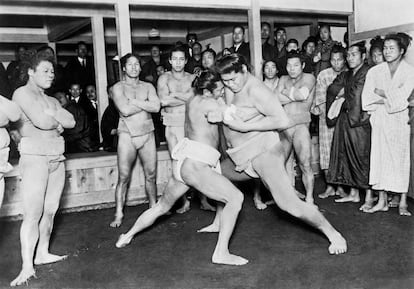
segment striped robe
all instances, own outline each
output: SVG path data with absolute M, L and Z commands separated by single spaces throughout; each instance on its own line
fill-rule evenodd
M 330 154 L 333 135 L 334 127 L 328 127 L 326 123 L 326 96 L 328 87 L 332 83 L 339 73 L 334 71 L 332 68 L 327 68 L 319 73 L 317 79 L 315 96 L 314 101 L 312 105 L 311 112 L 315 115 L 319 115 L 319 142 L 320 162 L 320 166 L 322 170 L 327 170 L 329 167 Z
M 399 65 L 393 77 L 392 77 L 387 63 L 385 62 L 374 67 L 368 72 L 362 95 L 362 105 L 364 110 L 368 111 L 371 115 L 370 120 L 372 127 L 372 146 L 371 150 L 370 183 L 373 189 L 404 193 L 408 191 L 410 168 L 410 127 L 408 123 L 409 118 L 408 113 L 408 98 L 414 87 L 414 68 L 407 63 L 406 61 L 402 60 Z M 384 90 L 386 97 L 385 99 L 374 93 L 375 88 Z M 374 104 L 379 100 L 384 99 L 384 104 Z

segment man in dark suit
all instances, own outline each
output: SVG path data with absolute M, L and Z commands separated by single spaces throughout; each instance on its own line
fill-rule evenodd
M 264 61 L 271 60 L 275 60 L 276 58 L 276 48 L 269 43 L 271 28 L 270 24 L 267 22 L 262 22 L 261 25 L 261 30 L 262 50 L 262 57 Z
M 245 29 L 243 26 L 239 25 L 235 25 L 233 28 L 233 36 L 232 34 L 233 42 L 233 46 L 229 49 L 232 53 L 236 53 L 240 54 L 245 57 L 246 60 L 249 65 L 250 63 L 250 52 L 249 43 L 244 42 L 245 33 Z
M 90 84 L 95 84 L 95 75 L 94 64 L 92 58 L 88 57 L 88 49 L 86 43 L 81 41 L 82 42 L 78 42 L 76 52 L 77 56 L 69 60 L 65 68 L 66 82 L 68 89 L 71 84 L 76 83 L 80 84 L 82 89 L 85 90 L 86 86 Z
M 93 142 L 96 147 L 100 143 L 99 138 L 99 134 L 98 111 L 98 104 L 97 99 L 96 90 L 94 85 L 87 85 L 85 91 L 85 97 L 81 97 L 80 104 L 84 110 L 87 116 L 89 124 L 91 138 Z

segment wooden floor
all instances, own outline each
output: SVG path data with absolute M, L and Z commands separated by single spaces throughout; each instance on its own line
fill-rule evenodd
M 184 215 L 173 214 L 158 221 L 155 226 L 136 237 L 128 247 L 118 250 L 114 245 L 118 236 L 133 224 L 137 215 L 147 208 L 146 204 L 127 208 L 124 226 L 115 230 L 108 226 L 114 211 L 109 209 L 57 215 L 51 249 L 54 253 L 70 255 L 67 260 L 59 263 L 37 267 L 37 279 L 30 280 L 28 288 L 174 288 L 178 289 L 207 288 L 317 288 L 338 289 L 385 288 L 414 289 L 414 218 L 400 217 L 394 208 L 387 213 L 365 214 L 358 211 L 359 204 L 335 204 L 332 199 L 317 201 L 320 209 L 331 222 L 348 239 L 349 253 L 339 256 L 330 256 L 327 251 L 328 241 L 317 231 L 285 214 L 273 206 L 264 211 L 256 211 L 246 184 L 240 188 L 246 192 L 245 202 L 230 247 L 231 251 L 250 259 L 249 264 L 241 267 L 213 265 L 210 260 L 217 238 L 217 234 L 197 234 L 196 230 L 212 221 L 213 213 L 199 210 L 197 200 L 192 201 L 193 209 Z M 20 268 L 19 222 L 0 221 L 0 288 L 8 288 L 8 284 L 16 275 Z M 323 190 L 324 184 L 318 179 L 315 193 Z

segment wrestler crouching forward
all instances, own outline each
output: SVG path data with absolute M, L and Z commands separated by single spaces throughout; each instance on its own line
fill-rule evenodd
M 195 76 L 184 71 L 185 66 L 187 62 L 187 54 L 185 48 L 181 47 L 176 47 L 170 51 L 170 56 L 169 61 L 171 65 L 171 71 L 167 72 L 160 76 L 157 84 L 157 88 L 161 103 L 163 124 L 165 125 L 165 135 L 169 152 L 172 154 L 172 150 L 179 141 L 184 138 L 185 104 L 188 99 L 194 95 L 192 87 L 192 82 Z M 190 209 L 190 202 L 185 195 L 182 197 L 183 203 L 182 207 L 177 210 L 177 213 L 184 213 Z M 200 199 L 202 209 L 215 211 L 215 208 L 209 204 L 206 197 L 202 195 Z
M 237 54 L 230 54 L 217 62 L 217 68 L 226 87 L 225 92 L 226 104 L 241 107 L 254 108 L 261 114 L 245 122 L 235 114 L 224 115 L 224 132 L 229 148 L 227 152 L 233 162 L 227 159 L 222 162 L 223 174 L 230 179 L 239 180 L 253 178 L 260 178 L 263 183 L 270 191 L 275 201 L 281 209 L 321 230 L 327 237 L 331 243 L 328 253 L 335 254 L 345 253 L 347 249 L 346 241 L 342 236 L 325 218 L 314 205 L 301 201 L 296 194 L 284 167 L 285 153 L 279 138 L 279 134 L 276 130 L 285 130 L 293 125 L 291 120 L 287 116 L 279 101 L 270 90 L 263 83 L 248 72 L 246 62 L 243 57 Z M 221 225 L 218 221 L 211 224 L 205 231 L 216 231 L 221 230 Z
M 24 284 L 35 274 L 34 265 L 46 264 L 62 260 L 68 257 L 55 255 L 49 252 L 49 243 L 55 214 L 58 208 L 65 181 L 64 154 L 64 139 L 60 136 L 64 128 L 72 128 L 76 125 L 73 116 L 67 111 L 63 109 L 57 100 L 46 95 L 44 91 L 52 85 L 54 77 L 54 62 L 50 56 L 41 55 L 33 51 L 28 51 L 24 57 L 23 64 L 28 66 L 27 74 L 28 80 L 26 84 L 15 91 L 13 95 L 13 101 L 17 103 L 22 111 L 22 116 L 17 124 L 21 139 L 18 147 L 20 154 L 19 166 L 21 177 L 21 188 L 23 211 L 23 219 L 20 232 L 21 252 L 23 264 L 20 274 L 11 282 L 11 286 Z
M 20 117 L 21 111 L 17 104 L 0 95 L 0 209 L 4 195 L 5 187 L 4 175 L 13 169 L 10 163 L 8 163 L 9 155 L 9 150 L 10 138 L 8 133 L 5 127 L 8 125 L 9 121 L 16 122 Z
M 242 206 L 243 195 L 231 182 L 220 174 L 220 154 L 217 150 L 219 139 L 218 126 L 209 122 L 215 119 L 210 119 L 224 102 L 221 98 L 223 91 L 223 85 L 218 74 L 211 71 L 204 71 L 193 83 L 197 95 L 189 99 L 186 105 L 186 115 L 185 128 L 186 138 L 182 139 L 174 148 L 172 152 L 173 164 L 173 176 L 169 181 L 163 194 L 155 206 L 145 211 L 137 220 L 133 226 L 126 234 L 121 234 L 115 246 L 120 248 L 129 244 L 134 235 L 152 225 L 159 216 L 166 214 L 178 199 L 186 193 L 190 186 L 196 189 L 208 197 L 224 204 L 224 208 L 221 211 L 220 230 L 217 244 L 212 257 L 212 262 L 217 264 L 240 265 L 246 264 L 248 260 L 230 253 L 228 249 L 229 241 L 235 225 L 238 214 Z
M 138 80 L 141 69 L 139 60 L 139 56 L 129 53 L 121 58 L 121 66 L 124 73 L 124 79 L 113 86 L 112 91 L 112 97 L 116 107 L 120 114 L 118 129 L 118 146 L 117 150 L 118 158 L 118 182 L 115 191 L 116 207 L 115 220 L 109 224 L 112 227 L 118 227 L 122 224 L 123 212 L 127 189 L 130 181 L 132 169 L 138 155 L 143 168 L 145 179 L 145 188 L 149 201 L 149 207 L 155 206 L 157 193 L 156 182 L 157 158 L 153 121 L 150 113 L 158 112 L 160 108 L 160 102 L 152 84 Z

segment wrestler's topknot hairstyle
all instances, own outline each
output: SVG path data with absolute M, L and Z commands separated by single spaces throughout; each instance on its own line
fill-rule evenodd
M 298 51 L 300 50 L 292 50 L 287 53 L 287 59 L 295 58 L 299 58 L 299 59 L 302 65 L 304 62 L 304 60 L 302 54 Z
M 127 62 L 129 58 L 134 57 L 141 63 L 141 60 L 139 55 L 134 52 L 130 53 L 128 53 L 121 57 L 120 62 L 122 70 L 124 67 L 125 69 L 126 63 Z
M 376 36 L 370 40 L 370 50 L 369 52 L 372 57 L 372 53 L 376 50 L 380 50 L 382 54 L 384 43 L 384 39 L 380 36 L 378 35 Z
M 360 41 L 356 43 L 355 43 L 349 46 L 351 47 L 348 48 L 357 47 L 359 51 L 361 54 L 365 54 L 366 52 L 366 50 L 365 41 Z
M 406 54 L 407 50 L 407 49 L 411 43 L 412 39 L 412 37 L 405 33 L 399 32 L 400 33 L 395 33 L 389 34 L 385 36 L 384 42 L 388 40 L 392 40 L 396 41 L 400 49 L 404 49 L 404 51 L 402 55 L 403 56 Z
M 226 74 L 234 72 L 235 73 L 241 72 L 244 64 L 248 69 L 248 65 L 246 59 L 240 54 L 236 53 L 232 53 L 232 54 L 227 55 L 217 60 L 216 65 L 217 71 L 221 74 Z
M 216 71 L 215 70 L 207 69 L 208 70 L 204 70 L 193 80 L 192 85 L 193 89 L 194 87 L 195 94 L 199 95 L 203 94 L 203 90 L 206 89 L 210 91 L 211 93 L 217 86 L 216 82 L 221 81 L 221 79 L 220 74 Z
M 169 55 L 169 59 L 173 58 L 172 57 L 173 52 L 183 52 L 185 56 L 185 59 L 188 59 L 188 51 L 184 45 L 178 45 L 174 47 L 173 47 L 170 52 Z
M 330 55 L 331 58 L 332 56 L 332 55 L 337 53 L 341 53 L 344 58 L 346 58 L 346 49 L 339 43 L 335 43 L 332 47 Z

